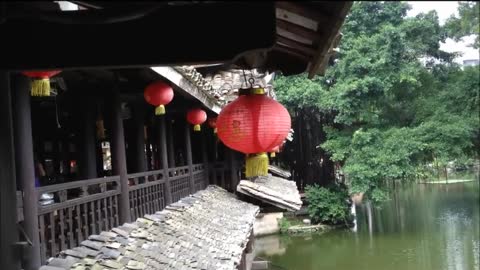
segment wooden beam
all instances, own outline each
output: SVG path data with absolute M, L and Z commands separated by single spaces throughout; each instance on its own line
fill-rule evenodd
M 21 269 L 20 258 L 16 244 L 18 240 L 17 216 L 16 201 L 16 179 L 14 149 L 14 140 L 12 114 L 11 94 L 9 72 L 0 70 L 0 143 L 0 181 L 1 185 L 0 192 L 0 215 L 2 219 L 0 223 L 0 260 L 3 269 L 8 269 L 17 270 Z
M 276 23 L 277 27 L 305 38 L 315 43 L 319 41 L 320 39 L 320 34 L 317 32 L 298 25 L 292 23 L 281 19 L 276 19 Z
M 276 50 L 293 55 L 294 56 L 301 59 L 306 62 L 307 62 L 311 59 L 309 57 L 305 55 L 295 51 L 288 47 L 278 44 L 272 49 Z
M 13 77 L 12 86 L 13 91 L 15 146 L 15 157 L 17 181 L 21 184 L 23 195 L 24 225 L 27 236 L 31 241 L 33 245 L 24 247 L 25 255 L 25 270 L 36 270 L 41 266 L 39 236 L 38 229 L 38 202 L 35 187 L 35 175 L 32 130 L 30 95 L 31 84 L 30 79 L 19 74 Z M 36 177 L 40 178 L 40 174 Z
M 277 36 L 277 43 L 282 43 L 300 51 L 312 56 L 316 54 L 316 51 L 313 49 L 301 43 L 291 39 L 281 36 Z
M 325 17 L 329 18 L 326 14 L 310 8 L 307 8 L 299 4 L 292 2 L 283 1 L 279 1 L 275 3 L 276 7 L 294 13 L 317 22 L 321 21 Z
M 347 14 L 352 6 L 353 2 L 344 2 L 342 7 L 339 13 L 339 17 L 326 32 L 326 38 L 320 45 L 318 49 L 317 54 L 312 63 L 308 72 L 308 78 L 313 78 L 318 72 L 332 44 L 337 37 L 337 33 L 338 33 L 342 25 Z

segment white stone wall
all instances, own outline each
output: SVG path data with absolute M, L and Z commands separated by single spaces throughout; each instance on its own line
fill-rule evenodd
M 254 224 L 254 236 L 259 236 L 280 233 L 279 219 L 283 218 L 283 213 L 279 212 L 281 213 L 277 213 L 259 214 L 257 217 Z

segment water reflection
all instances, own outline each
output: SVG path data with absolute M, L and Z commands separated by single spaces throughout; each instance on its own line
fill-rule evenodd
M 289 270 L 319 270 L 323 269 L 350 270 L 397 270 L 479 270 L 480 232 L 479 186 L 478 182 L 443 185 L 413 185 L 398 187 L 391 200 L 378 209 L 365 204 L 356 207 L 358 232 L 338 231 L 306 237 L 273 236 L 257 239 L 256 251 L 260 256 L 268 258 L 275 264 Z M 265 242 L 276 243 L 275 249 L 261 243 Z

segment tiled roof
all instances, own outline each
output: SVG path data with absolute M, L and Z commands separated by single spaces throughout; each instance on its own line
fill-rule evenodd
M 233 69 L 225 71 L 220 71 L 214 74 L 207 74 L 205 77 L 192 66 L 177 66 L 173 68 L 198 88 L 208 95 L 211 99 L 217 101 L 222 107 L 237 98 L 239 89 L 251 87 L 247 80 L 253 78 L 254 80 L 253 86 L 265 88 L 267 95 L 275 99 L 276 98 L 272 84 L 273 74 L 261 73 L 256 70 L 243 70 Z M 243 74 L 245 71 L 245 77 Z M 247 83 L 245 81 L 246 77 Z
M 248 180 L 241 180 L 237 187 L 237 191 L 241 193 L 289 211 L 297 211 L 302 207 L 302 203 L 298 189 L 295 182 L 278 177 L 270 175 L 266 176 L 261 176 L 256 178 L 252 181 Z
M 146 215 L 132 223 L 126 224 L 99 235 L 91 235 L 88 240 L 83 241 L 79 247 L 64 251 L 57 258 L 53 258 L 47 266 L 43 266 L 39 270 L 50 270 L 73 269 L 77 270 L 118 269 L 174 269 L 183 270 L 194 269 L 217 270 L 237 269 L 252 230 L 255 218 L 259 211 L 257 206 L 238 200 L 236 196 L 216 186 L 211 186 L 168 206 L 163 210 L 152 215 Z
M 284 178 L 289 178 L 291 177 L 291 173 L 290 172 L 283 169 L 279 167 L 273 165 L 269 165 L 269 169 L 268 167 L 269 172 L 273 174 L 274 175 Z

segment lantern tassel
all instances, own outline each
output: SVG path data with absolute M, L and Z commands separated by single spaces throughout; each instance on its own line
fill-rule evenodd
M 47 78 L 44 78 L 40 79 L 36 79 L 32 80 L 31 95 L 32 96 L 50 96 L 50 80 Z
M 160 105 L 156 107 L 155 110 L 155 115 L 164 115 L 166 111 L 165 108 L 165 106 L 164 105 Z
M 266 153 L 259 153 L 261 154 L 256 154 L 247 156 L 246 161 L 246 168 L 245 177 L 250 178 L 258 176 L 264 176 L 268 175 L 268 167 L 269 163 L 268 161 L 268 157 Z
M 270 155 L 271 159 L 272 158 L 276 157 L 276 153 L 275 152 L 271 152 Z
M 201 131 L 201 126 L 198 124 L 194 125 L 194 126 L 193 130 L 196 131 Z

